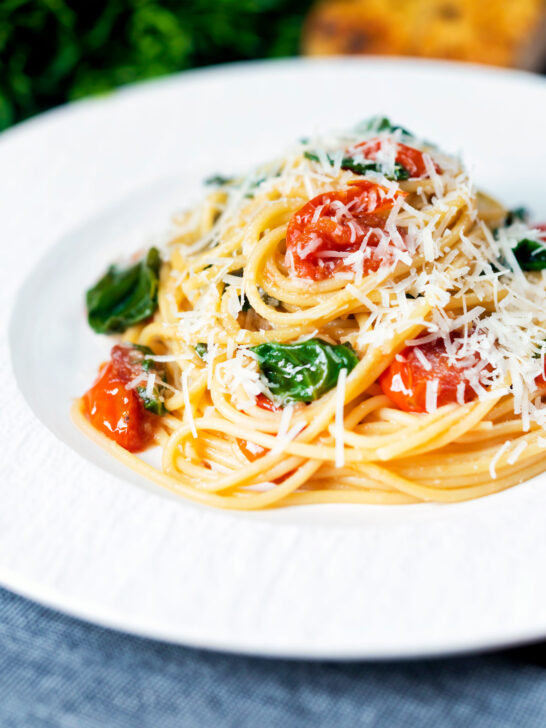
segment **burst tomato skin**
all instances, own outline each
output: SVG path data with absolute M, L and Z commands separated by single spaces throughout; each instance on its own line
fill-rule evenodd
M 92 425 L 129 452 L 139 452 L 147 447 L 151 439 L 152 431 L 150 417 L 146 412 L 136 391 L 125 387 L 128 380 L 119 376 L 114 359 L 100 369 L 98 378 L 93 385 L 83 396 L 85 412 Z
M 319 256 L 323 251 L 350 253 L 358 250 L 366 237 L 368 247 L 373 248 L 378 244 L 380 231 L 384 227 L 387 213 L 391 210 L 396 198 L 404 194 L 400 192 L 391 193 L 384 186 L 365 180 L 352 183 L 347 189 L 323 193 L 310 200 L 292 216 L 288 225 L 286 237 L 286 261 L 289 268 L 293 269 L 297 276 L 317 280 L 328 278 L 337 270 L 343 267 L 343 259 L 333 257 L 325 263 Z M 378 259 L 371 257 L 363 261 L 363 274 L 377 270 L 382 262 Z
M 414 148 L 398 142 L 396 148 L 395 160 L 407 170 L 410 178 L 423 177 L 428 176 L 428 173 L 423 154 L 420 150 Z M 350 151 L 357 151 L 363 154 L 365 158 L 375 160 L 383 142 L 379 137 L 356 145 Z M 441 172 L 439 166 L 434 164 L 436 171 Z
M 477 396 L 464 377 L 464 369 L 449 365 L 445 345 L 442 339 L 437 340 L 421 345 L 420 350 L 430 365 L 430 369 L 425 368 L 415 352 L 416 347 L 408 347 L 401 352 L 381 375 L 379 379 L 379 383 L 384 393 L 401 409 L 408 412 L 427 412 L 426 401 L 427 382 L 438 379 L 437 402 L 438 407 L 457 402 L 457 390 L 461 382 L 465 382 L 464 395 L 464 402 L 470 402 Z

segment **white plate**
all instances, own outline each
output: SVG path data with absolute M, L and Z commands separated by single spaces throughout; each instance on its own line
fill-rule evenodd
M 170 213 L 198 198 L 201 179 L 212 173 L 237 171 L 274 154 L 310 130 L 347 126 L 375 113 L 385 114 L 454 151 L 463 150 L 479 184 L 511 204 L 526 202 L 544 217 L 546 85 L 542 79 L 521 73 L 437 63 L 368 59 L 243 64 L 183 74 L 54 111 L 4 134 L 0 141 L 0 232 L 2 243 L 0 310 L 12 309 L 10 336 L 13 373 L 9 369 L 6 335 L 0 348 L 0 430 L 4 451 L 0 496 L 0 580 L 5 586 L 82 617 L 125 630 L 187 644 L 267 655 L 342 658 L 413 656 L 476 649 L 546 636 L 546 584 L 543 574 L 546 551 L 546 477 L 542 477 L 498 495 L 454 506 L 321 506 L 248 514 L 212 511 L 169 496 L 120 467 L 74 429 L 67 415 L 71 398 L 88 387 L 106 343 L 86 330 L 81 293 L 114 255 L 137 248 L 164 229 Z

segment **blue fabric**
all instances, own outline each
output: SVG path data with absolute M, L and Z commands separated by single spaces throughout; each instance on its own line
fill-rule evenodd
M 321 663 L 272 660 L 226 655 L 169 645 L 100 628 L 60 614 L 0 589 L 0 728 L 166 728 L 184 726 L 214 728 L 276 727 L 305 726 L 336 728 L 368 726 L 438 728 L 442 726 L 492 728 L 546 726 L 546 671 L 540 664 L 542 648 L 501 653 L 496 655 L 431 661 L 387 663 Z

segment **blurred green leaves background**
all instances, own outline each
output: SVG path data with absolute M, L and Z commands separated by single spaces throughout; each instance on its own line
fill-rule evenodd
M 0 129 L 55 105 L 91 94 L 105 92 L 120 85 L 188 68 L 222 62 L 255 58 L 289 56 L 297 53 L 303 17 L 311 4 L 310 0 L 87 0 L 0 0 Z

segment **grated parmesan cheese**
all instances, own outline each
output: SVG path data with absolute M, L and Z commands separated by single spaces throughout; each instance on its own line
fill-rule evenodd
M 492 479 L 496 479 L 497 475 L 496 474 L 496 466 L 499 460 L 510 447 L 512 441 L 508 440 L 501 447 L 493 457 L 490 462 L 489 470 Z
M 147 378 L 145 373 L 144 372 L 138 375 L 126 384 L 125 383 L 125 387 L 127 390 L 131 390 L 135 388 L 140 384 L 144 382 Z
M 428 380 L 426 384 L 426 411 L 430 413 L 434 412 L 437 408 L 437 401 L 439 382 L 437 378 L 432 380 Z
M 517 445 L 507 459 L 507 464 L 511 465 L 515 464 L 524 450 L 528 447 L 528 442 L 524 440 Z
M 155 384 L 156 374 L 152 372 L 148 372 L 146 387 L 145 393 L 147 398 L 151 398 L 153 395 L 153 391 Z

